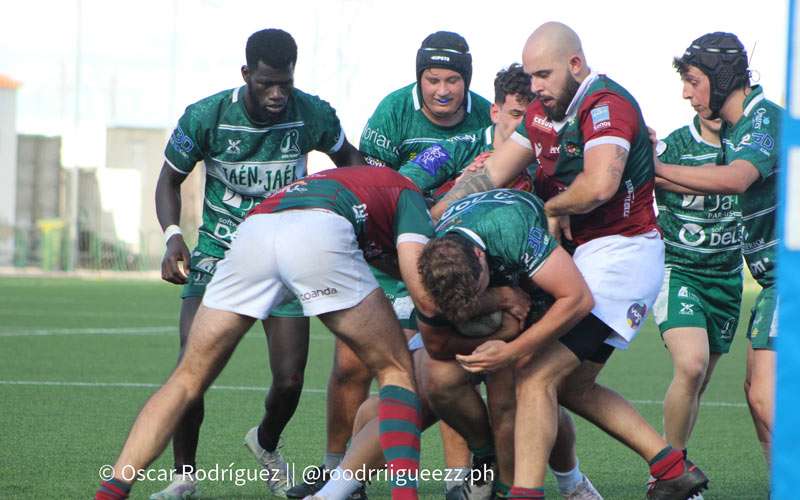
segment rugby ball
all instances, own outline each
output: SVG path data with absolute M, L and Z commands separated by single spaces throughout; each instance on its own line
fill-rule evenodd
M 476 338 L 489 336 L 495 333 L 502 325 L 503 315 L 503 311 L 495 311 L 495 312 L 480 316 L 475 317 L 463 322 L 455 324 L 456 330 L 461 334 L 468 337 L 476 337 Z

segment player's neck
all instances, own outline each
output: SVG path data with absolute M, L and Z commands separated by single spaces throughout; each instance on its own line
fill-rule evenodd
M 451 127 L 459 124 L 465 118 L 465 111 L 463 105 L 451 116 L 443 117 L 434 115 L 424 104 L 422 107 L 422 111 L 426 118 L 432 123 L 437 126 L 444 127 Z
M 716 146 L 720 146 L 720 140 L 719 133 L 711 130 L 701 121 L 700 124 L 700 136 L 707 142 Z
M 720 111 L 719 116 L 729 124 L 734 126 L 744 114 L 744 101 L 751 90 L 748 86 L 746 89 L 738 89 L 733 91 L 726 99 Z

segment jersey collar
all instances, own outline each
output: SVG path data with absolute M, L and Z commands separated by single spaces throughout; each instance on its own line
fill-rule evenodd
M 492 124 L 485 129 L 484 134 L 484 141 L 486 146 L 492 146 L 494 141 L 495 124 Z
M 743 104 L 744 108 L 743 112 L 743 116 L 749 116 L 755 106 L 759 103 L 765 99 L 761 85 L 755 85 L 751 87 L 751 91 L 746 97 Z
M 464 237 L 471 242 L 477 246 L 483 251 L 486 252 L 486 244 L 479 235 L 470 229 L 460 226 L 456 226 L 446 232 L 455 232 Z
M 698 143 L 704 144 L 711 147 L 715 148 L 719 148 L 721 146 L 712 143 L 704 139 L 701 134 L 700 129 L 700 123 L 699 118 L 696 114 L 695 116 L 688 126 L 691 134 L 694 140 Z

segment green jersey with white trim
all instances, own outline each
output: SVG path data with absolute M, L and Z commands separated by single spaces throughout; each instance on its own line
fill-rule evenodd
M 197 250 L 221 259 L 229 246 L 234 233 L 246 214 L 269 194 L 306 175 L 306 156 L 309 151 L 318 150 L 329 154 L 337 152 L 344 142 L 345 136 L 335 111 L 326 101 L 293 88 L 283 116 L 278 123 L 268 124 L 258 123 L 248 116 L 244 103 L 246 86 L 235 89 L 223 91 L 188 106 L 173 133 L 165 150 L 166 162 L 179 173 L 188 174 L 199 160 L 203 160 L 206 170 L 203 222 L 200 228 Z
M 687 195 L 656 189 L 656 200 L 659 210 L 658 223 L 662 230 L 665 244 L 665 265 L 705 275 L 735 274 L 742 270 L 741 246 L 742 232 L 741 213 L 737 195 Z M 717 163 L 721 148 L 706 141 L 700 136 L 700 120 L 696 115 L 692 123 L 674 131 L 657 148 L 660 160 L 664 163 L 691 166 Z
M 459 135 L 465 134 L 474 136 L 477 130 L 492 125 L 489 114 L 490 102 L 470 90 L 464 102 L 465 112 L 464 119 L 457 125 L 450 127 L 442 127 L 431 122 L 424 114 L 422 110 L 417 84 L 410 84 L 386 96 L 380 103 L 364 128 L 360 141 L 359 148 L 368 163 L 377 166 L 388 166 L 396 170 L 429 146 Z M 472 140 L 479 141 L 483 138 L 475 136 Z
M 523 278 L 532 278 L 557 246 L 556 241 L 549 235 L 542 201 L 533 194 L 521 191 L 505 189 L 497 189 L 468 196 L 450 206 L 444 213 L 436 229 L 436 235 L 441 236 L 454 231 L 475 243 L 485 252 L 490 272 L 490 286 L 518 285 Z
M 777 174 L 779 155 L 779 141 L 782 108 L 764 97 L 762 88 L 756 84 L 745 98 L 743 115 L 734 126 L 724 123 L 721 132 L 723 152 L 719 163 L 728 165 L 737 160 L 747 160 L 759 171 L 760 178 L 749 187 L 746 192 L 739 196 L 744 230 L 742 252 L 753 276 L 763 288 L 769 287 L 775 284 L 775 269 L 777 238 L 775 228 L 776 222 L 775 215 L 777 199 Z

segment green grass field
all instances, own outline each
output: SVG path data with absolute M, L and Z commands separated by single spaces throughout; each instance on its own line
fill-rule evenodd
M 100 281 L 69 279 L 0 278 L 0 477 L 0 499 L 90 498 L 97 487 L 99 467 L 114 461 L 138 409 L 174 367 L 177 350 L 178 287 L 147 281 Z M 768 475 L 742 392 L 746 346 L 744 313 L 732 352 L 721 360 L 706 395 L 690 447 L 692 459 L 707 472 L 712 484 L 705 499 L 766 499 Z M 264 336 L 259 326 L 246 336 L 206 400 L 206 415 L 199 449 L 198 466 L 207 469 L 255 469 L 255 462 L 241 443 L 245 432 L 262 418 L 264 392 L 269 383 Z M 671 376 L 671 364 L 651 321 L 628 351 L 614 354 L 601 380 L 630 399 L 652 424 L 661 429 L 661 401 Z M 326 381 L 332 358 L 333 336 L 314 320 L 304 396 L 284 436 L 284 455 L 301 471 L 304 466 L 320 462 L 325 442 L 324 405 Z M 582 467 L 606 499 L 643 499 L 648 468 L 637 456 L 578 417 L 578 452 Z M 231 481 L 204 482 L 201 487 L 205 498 L 266 498 L 264 486 L 254 481 L 238 487 Z M 436 431 L 430 431 L 423 439 L 422 467 L 432 469 L 442 467 L 441 445 Z M 166 483 L 138 482 L 131 498 L 145 498 Z M 420 498 L 443 498 L 441 483 L 421 483 Z M 386 484 L 372 484 L 368 491 L 372 498 L 389 498 Z M 169 468 L 173 460 L 169 448 L 152 467 Z M 548 478 L 547 498 L 557 498 L 553 480 Z M 742 311 L 748 311 L 755 294 L 748 292 Z

